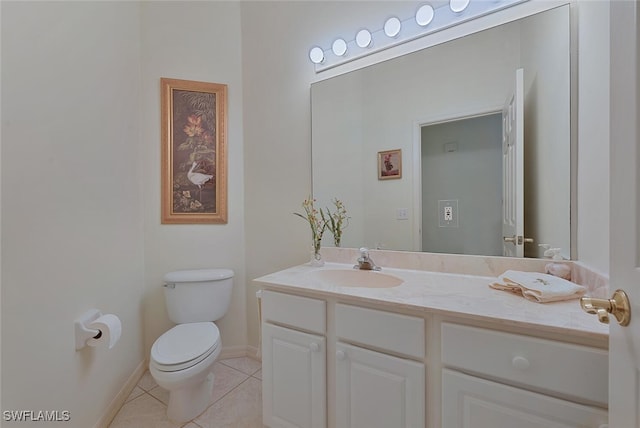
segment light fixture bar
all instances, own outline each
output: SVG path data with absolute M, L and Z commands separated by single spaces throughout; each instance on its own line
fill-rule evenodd
M 339 49 L 338 53 L 344 52 L 340 56 L 334 52 L 333 46 L 325 47 L 314 46 L 316 60 L 312 59 L 317 73 L 374 53 L 424 36 L 483 16 L 529 0 L 451 0 L 448 4 L 441 5 L 433 10 L 433 16 L 429 16 L 429 21 L 425 26 L 424 9 L 419 8 L 416 15 L 403 20 L 390 16 L 382 28 L 375 31 L 370 31 L 370 43 L 363 43 L 361 37 L 364 33 L 362 28 L 356 33 L 361 36 L 357 38 L 354 31 L 354 40 L 344 40 L 346 44 L 346 50 Z M 389 31 L 390 26 L 399 31 Z M 320 51 L 325 55 L 319 55 Z

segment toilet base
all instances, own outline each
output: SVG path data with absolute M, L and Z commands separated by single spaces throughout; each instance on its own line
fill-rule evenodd
M 167 411 L 167 415 L 169 419 L 175 422 L 182 423 L 189 421 L 200 415 L 211 403 L 212 393 L 213 389 L 214 375 L 211 371 L 203 381 L 199 384 L 188 387 L 172 390 L 170 391 L 169 400 Z

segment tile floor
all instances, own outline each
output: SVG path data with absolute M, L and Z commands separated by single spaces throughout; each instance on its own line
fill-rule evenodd
M 251 428 L 262 427 L 261 372 L 261 365 L 258 361 L 245 357 L 221 360 L 215 363 L 213 372 L 215 377 L 213 394 L 211 404 L 204 413 L 189 422 L 180 425 L 171 422 L 166 415 L 166 406 L 168 402 L 168 392 L 157 385 L 153 378 L 147 370 L 142 377 L 108 428 L 175 428 L 179 427 L 190 428 Z

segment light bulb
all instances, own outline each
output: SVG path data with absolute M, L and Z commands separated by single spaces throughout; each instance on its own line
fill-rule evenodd
M 470 0 L 450 0 L 450 5 L 449 3 L 450 8 L 453 12 L 458 13 L 464 11 L 468 6 L 470 2 Z
M 388 19 L 387 20 L 384 25 L 384 32 L 387 36 L 392 38 L 397 36 L 399 33 L 401 29 L 401 24 L 400 20 L 396 17 L 392 17 Z
M 372 38 L 372 36 L 370 32 L 366 29 L 361 29 L 356 35 L 356 44 L 361 48 L 365 48 L 371 46 Z
M 317 64 L 321 64 L 324 60 L 324 53 L 323 51 L 320 47 L 316 46 L 309 51 L 309 57 L 312 63 Z
M 342 56 L 346 54 L 347 48 L 347 44 L 344 39 L 340 38 L 338 38 L 333 42 L 332 46 L 332 50 L 334 54 L 338 56 Z
M 425 4 L 418 9 L 415 16 L 416 22 L 419 26 L 424 27 L 428 25 L 432 21 L 434 17 L 434 10 L 431 5 Z

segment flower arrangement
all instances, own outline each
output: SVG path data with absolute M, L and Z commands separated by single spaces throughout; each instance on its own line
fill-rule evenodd
M 313 206 L 316 200 L 309 197 L 303 201 L 302 205 L 305 212 L 305 214 L 294 212 L 294 214 L 306 220 L 310 226 L 312 234 L 314 257 L 318 261 L 321 259 L 320 254 L 321 242 L 323 234 L 326 229 L 327 225 L 320 211 L 319 211 Z
M 324 232 L 328 229 L 333 234 L 335 246 L 339 248 L 343 230 L 348 224 L 348 218 L 347 213 L 343 203 L 335 197 L 332 201 L 335 207 L 335 213 L 328 208 L 317 210 L 314 205 L 316 200 L 310 197 L 303 201 L 302 206 L 304 210 L 304 214 L 294 212 L 294 214 L 302 218 L 308 222 L 310 226 L 312 234 L 312 264 L 319 265 L 323 264 L 320 253 L 321 243 Z
M 323 221 L 325 222 L 326 226 L 332 234 L 334 238 L 334 243 L 336 247 L 340 247 L 341 240 L 343 229 L 347 227 L 349 218 L 345 207 L 344 206 L 343 202 L 336 198 L 332 201 L 336 209 L 333 213 L 326 207 L 326 215 L 321 209 L 320 213 Z

